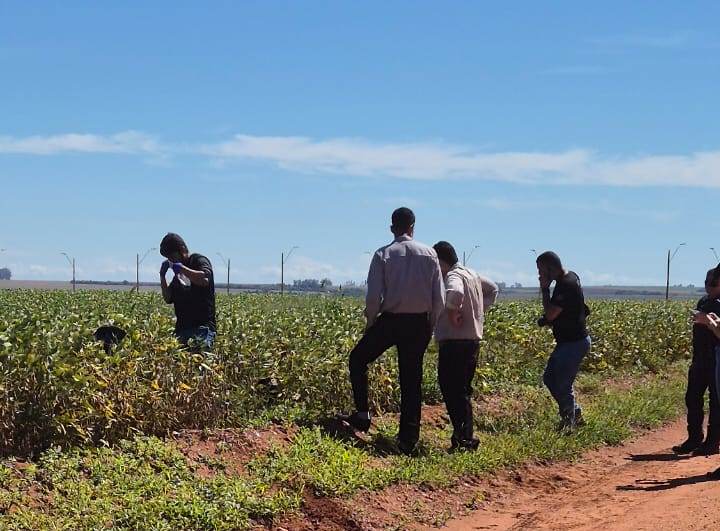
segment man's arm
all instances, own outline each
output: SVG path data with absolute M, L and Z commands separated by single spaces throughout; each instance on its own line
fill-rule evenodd
M 365 314 L 367 322 L 367 328 L 371 327 L 374 323 L 380 311 L 385 290 L 384 265 L 380 252 L 376 252 L 372 259 L 367 278 L 367 286 Z
M 194 284 L 203 287 L 209 286 L 212 273 L 212 268 L 209 261 L 200 259 L 199 264 L 201 269 L 196 270 L 189 268 L 183 264 L 179 264 L 179 271 L 174 271 L 177 273 L 181 272 Z
M 160 275 L 160 282 L 162 294 L 164 301 L 168 304 L 172 304 L 172 293 L 168 286 L 166 278 L 166 274 L 170 266 L 169 262 L 165 261 L 161 266 Z
M 544 318 L 547 323 L 551 323 L 558 318 L 562 311 L 562 308 L 552 303 L 550 292 L 550 285 L 551 281 L 543 275 L 540 275 L 540 282 L 542 297 L 542 301 L 544 313 Z
M 446 298 L 445 307 L 448 313 L 449 320 L 452 325 L 459 327 L 462 325 L 462 308 L 465 296 L 463 279 L 458 275 L 451 272 L 446 276 L 446 289 L 445 294 Z
M 433 257 L 433 270 L 431 279 L 432 285 L 432 298 L 431 325 L 433 330 L 434 330 L 438 320 L 445 307 L 445 294 L 441 270 L 437 257 Z
M 488 278 L 481 275 L 477 275 L 481 285 L 483 300 L 483 308 L 485 312 L 492 306 L 496 303 L 499 291 L 498 285 Z
M 704 313 L 702 312 L 695 315 L 693 319 L 694 323 L 704 326 L 711 330 L 716 337 L 720 339 L 720 317 L 714 313 Z

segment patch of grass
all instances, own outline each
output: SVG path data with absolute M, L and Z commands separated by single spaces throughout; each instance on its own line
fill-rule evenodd
M 381 423 L 379 432 L 368 446 L 340 441 L 316 429 L 302 429 L 289 448 L 275 451 L 255 462 L 252 469 L 263 472 L 263 481 L 293 485 L 304 484 L 320 495 L 347 497 L 362 489 L 376 490 L 397 483 L 422 485 L 434 488 L 450 488 L 461 477 L 478 476 L 531 460 L 544 461 L 573 459 L 590 449 L 606 444 L 618 444 L 638 429 L 654 427 L 679 414 L 683 406 L 680 399 L 685 381 L 683 370 L 673 366 L 668 372 L 644 379 L 642 386 L 628 389 L 599 388 L 597 393 L 585 397 L 587 425 L 571 435 L 557 433 L 555 427 L 557 420 L 554 407 L 548 397 L 542 398 L 532 391 L 533 406 L 516 415 L 498 421 L 495 431 L 480 433 L 481 447 L 478 452 L 448 454 L 443 447 L 427 442 L 447 439 L 448 430 L 428 430 L 424 433 L 420 457 L 415 458 L 393 455 L 383 457 L 377 446 L 391 436 L 392 429 L 388 423 Z
M 446 450 L 450 433 L 448 428 L 424 428 L 420 458 L 389 455 L 385 449 L 395 430 L 395 423 L 385 419 L 379 423 L 378 432 L 366 443 L 335 439 L 319 428 L 301 428 L 288 447 L 277 447 L 253 460 L 241 478 L 223 473 L 222 454 L 206 462 L 218 471 L 210 478 L 202 478 L 173 443 L 150 437 L 140 437 L 109 448 L 77 448 L 65 451 L 47 450 L 36 464 L 21 468 L 11 462 L 0 468 L 0 529 L 15 530 L 97 529 L 208 530 L 243 529 L 298 508 L 307 491 L 319 496 L 348 498 L 362 490 L 379 490 L 402 482 L 434 489 L 451 488 L 462 478 L 477 477 L 526 462 L 574 459 L 589 449 L 606 444 L 616 444 L 630 436 L 635 430 L 655 427 L 680 413 L 685 379 L 684 366 L 671 366 L 665 373 L 637 378 L 635 387 L 621 386 L 581 385 L 587 425 L 571 436 L 555 433 L 556 414 L 554 404 L 541 388 L 521 387 L 508 403 L 524 403 L 526 407 L 497 411 L 492 416 L 493 430 L 478 432 L 482 445 L 478 452 L 449 454 Z M 439 525 L 450 516 L 444 513 L 432 516 Z M 470 508 L 479 502 L 473 498 L 466 503 Z
M 44 454 L 36 469 L 24 471 L 9 484 L 4 480 L 0 495 L 6 510 L 0 526 L 9 530 L 100 529 L 104 528 L 170 530 L 187 529 L 230 530 L 248 528 L 252 520 L 265 519 L 298 507 L 300 502 L 299 493 L 288 489 L 271 490 L 270 485 L 254 478 L 249 479 L 220 475 L 207 479 L 198 478 L 183 456 L 173 445 L 154 438 L 138 438 L 131 442 L 123 442 L 118 448 L 78 449 L 67 452 L 52 450 Z

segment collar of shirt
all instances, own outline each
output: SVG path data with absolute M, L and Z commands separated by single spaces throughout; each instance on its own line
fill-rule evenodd
M 394 239 L 394 242 L 400 242 L 411 241 L 413 238 L 406 234 L 399 236 Z

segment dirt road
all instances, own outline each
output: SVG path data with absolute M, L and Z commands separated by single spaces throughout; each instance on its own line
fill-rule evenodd
M 683 421 L 645 435 L 621 447 L 605 448 L 591 453 L 577 463 L 556 465 L 549 467 L 532 467 L 498 484 L 496 491 L 490 491 L 488 502 L 479 510 L 464 518 L 448 522 L 446 529 L 458 531 L 522 529 L 561 530 L 683 530 L 720 529 L 720 481 L 708 480 L 706 473 L 720 466 L 720 456 L 693 458 L 678 458 L 671 453 L 671 446 L 684 439 L 685 431 Z

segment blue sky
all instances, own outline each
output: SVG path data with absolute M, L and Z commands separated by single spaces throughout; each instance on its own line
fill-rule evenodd
M 587 284 L 662 284 L 666 249 L 687 241 L 673 262 L 673 283 L 700 283 L 715 260 L 709 247 L 720 246 L 720 223 L 713 214 L 720 186 L 720 42 L 717 32 L 720 6 L 717 2 L 354 2 L 124 2 L 120 4 L 27 2 L 0 0 L 0 223 L 0 265 L 9 265 L 18 279 L 65 279 L 70 272 L 60 249 L 77 257 L 80 278 L 133 279 L 135 254 L 157 245 L 167 230 L 183 234 L 192 250 L 208 255 L 220 270 L 219 251 L 232 259 L 234 282 L 278 282 L 280 252 L 299 245 L 287 266 L 289 279 L 328 276 L 338 282 L 364 279 L 370 252 L 389 240 L 389 214 L 404 204 L 417 211 L 417 238 L 430 244 L 444 238 L 463 251 L 479 245 L 469 264 L 501 281 L 532 284 L 536 277 L 531 249 L 555 249 Z M 156 280 L 160 257 L 152 252 L 141 269 L 143 280 Z

